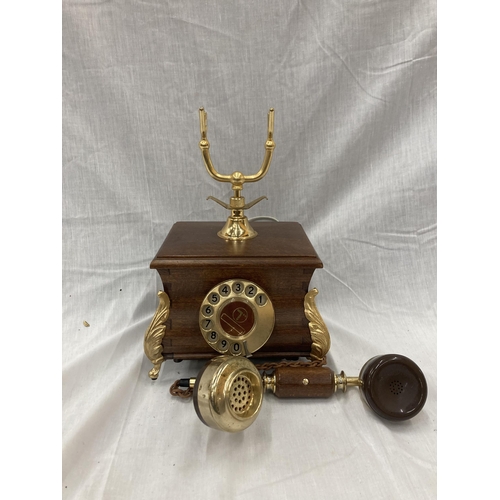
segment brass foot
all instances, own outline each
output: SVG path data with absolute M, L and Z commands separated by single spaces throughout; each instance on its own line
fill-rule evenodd
M 161 366 L 161 365 L 163 362 L 163 356 L 162 358 L 158 363 L 154 363 L 154 367 L 149 371 L 149 377 L 153 380 L 157 380 Z

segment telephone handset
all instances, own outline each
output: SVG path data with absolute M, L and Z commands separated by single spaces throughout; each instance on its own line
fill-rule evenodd
M 144 338 L 144 350 L 153 365 L 148 376 L 156 381 L 163 361 L 172 359 L 177 362 L 187 359 L 210 360 L 195 379 L 183 379 L 174 383 L 170 393 L 183 397 L 193 396 L 196 413 L 210 427 L 231 432 L 243 430 L 253 422 L 260 411 L 264 389 L 271 390 L 278 397 L 329 397 L 339 389 L 345 390 L 350 385 L 358 386 L 369 406 L 383 418 L 402 420 L 414 417 L 424 405 L 427 392 L 425 378 L 417 365 L 404 356 L 394 355 L 379 356 L 367 362 L 357 377 L 346 377 L 342 371 L 338 376 L 325 366 L 331 337 L 314 301 L 318 291 L 308 287 L 314 271 L 323 265 L 300 224 L 293 222 L 249 222 L 244 212 L 267 197 L 262 196 L 247 204 L 242 194 L 244 184 L 261 180 L 268 171 L 274 151 L 274 109 L 269 110 L 264 160 L 258 172 L 250 176 L 238 171 L 221 175 L 212 164 L 207 136 L 207 114 L 202 107 L 199 111 L 201 139 L 199 145 L 206 170 L 217 181 L 231 183 L 233 194 L 228 203 L 212 197 L 208 197 L 231 212 L 222 228 L 219 222 L 176 222 L 149 267 L 158 271 L 164 288 L 158 292 L 159 305 Z M 250 357 L 280 360 L 257 366 Z
M 358 377 L 346 377 L 344 373 L 336 374 L 328 367 L 306 366 L 277 366 L 272 373 L 260 375 L 258 368 L 249 359 L 226 356 L 216 357 L 203 368 L 195 379 L 182 379 L 178 382 L 177 387 L 191 388 L 196 412 L 201 421 L 210 427 L 229 432 L 236 432 L 244 430 L 254 422 L 261 408 L 264 390 L 269 390 L 280 398 L 328 398 L 340 390 L 345 393 L 349 386 L 359 387 L 364 400 L 376 414 L 385 419 L 396 421 L 403 421 L 415 417 L 424 406 L 427 396 L 427 386 L 425 378 L 419 367 L 407 357 L 395 353 L 373 357 L 363 366 Z

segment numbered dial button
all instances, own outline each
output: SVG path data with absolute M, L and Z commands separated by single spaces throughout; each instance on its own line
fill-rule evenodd
M 220 297 L 218 293 L 211 293 L 209 297 L 209 303 L 213 305 L 215 305 L 219 303 L 220 299 Z
M 207 339 L 210 344 L 216 343 L 218 341 L 219 337 L 218 333 L 215 331 L 211 331 Z
M 202 314 L 207 317 L 209 317 L 213 315 L 214 309 L 211 305 L 206 305 L 206 306 L 202 308 Z
M 201 328 L 204 330 L 211 330 L 213 325 L 213 321 L 205 318 L 201 320 Z
M 229 343 L 227 340 L 223 339 L 219 341 L 215 349 L 222 353 L 226 353 L 229 348 Z
M 241 354 L 242 348 L 241 344 L 238 342 L 236 342 L 231 345 L 231 353 L 235 355 L 237 355 Z
M 264 293 L 260 293 L 256 296 L 255 301 L 255 303 L 259 306 L 264 306 L 267 302 L 267 297 Z

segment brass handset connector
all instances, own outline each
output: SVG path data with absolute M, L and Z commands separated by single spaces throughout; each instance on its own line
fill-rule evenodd
M 341 371 L 340 374 L 335 374 L 335 392 L 340 389 L 344 394 L 347 390 L 347 387 L 363 387 L 363 380 L 358 377 L 349 377 L 345 375 L 344 371 Z
M 252 228 L 243 211 L 250 208 L 267 197 L 263 196 L 247 204 L 245 203 L 245 199 L 241 194 L 244 184 L 248 182 L 257 182 L 265 176 L 269 168 L 275 146 L 273 139 L 274 125 L 274 108 L 269 109 L 268 117 L 267 138 L 265 145 L 265 154 L 263 162 L 259 171 L 253 175 L 244 175 L 242 172 L 236 171 L 229 175 L 220 174 L 215 168 L 212 163 L 209 150 L 210 144 L 207 138 L 207 114 L 204 108 L 200 108 L 199 112 L 201 139 L 199 145 L 204 163 L 207 170 L 211 177 L 220 182 L 231 182 L 234 194 L 228 204 L 211 196 L 207 198 L 216 202 L 225 208 L 231 211 L 226 223 L 218 234 L 222 239 L 233 241 L 241 241 L 253 238 L 257 236 L 257 232 Z

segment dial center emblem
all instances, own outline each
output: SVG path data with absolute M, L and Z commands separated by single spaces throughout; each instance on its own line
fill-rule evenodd
M 222 310 L 220 317 L 220 323 L 224 331 L 228 334 L 234 336 L 241 336 L 246 334 L 253 328 L 255 321 L 254 313 L 251 307 L 244 302 L 239 301 L 229 302 Z

